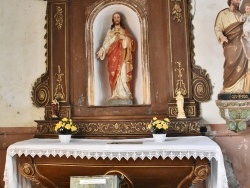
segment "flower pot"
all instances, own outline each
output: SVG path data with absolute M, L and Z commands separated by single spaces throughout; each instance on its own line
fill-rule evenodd
M 157 142 L 164 142 L 166 138 L 166 134 L 153 134 L 154 141 Z
M 63 143 L 69 143 L 71 139 L 71 135 L 70 134 L 68 135 L 58 135 L 59 137 L 60 142 Z

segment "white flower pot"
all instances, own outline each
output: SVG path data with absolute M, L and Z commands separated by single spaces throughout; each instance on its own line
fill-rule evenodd
M 154 141 L 157 142 L 164 142 L 166 138 L 166 134 L 153 134 Z
M 61 143 L 69 143 L 71 139 L 71 135 L 58 135 L 59 137 L 59 141 L 60 139 Z

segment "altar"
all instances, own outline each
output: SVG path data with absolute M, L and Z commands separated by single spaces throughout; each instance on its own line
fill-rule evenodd
M 167 137 L 165 141 L 161 143 L 156 143 L 152 138 L 134 139 L 72 139 L 69 144 L 61 144 L 58 139 L 40 139 L 36 138 L 15 143 L 8 148 L 6 158 L 6 163 L 4 176 L 5 188 L 22 187 L 28 188 L 30 181 L 42 183 L 46 187 L 69 187 L 70 178 L 72 176 L 118 175 L 121 179 L 121 187 L 133 187 L 137 188 L 144 187 L 170 188 L 177 187 L 188 187 L 202 181 L 206 180 L 209 188 L 228 188 L 222 153 L 219 146 L 213 141 L 207 137 L 199 136 L 190 136 L 188 137 Z

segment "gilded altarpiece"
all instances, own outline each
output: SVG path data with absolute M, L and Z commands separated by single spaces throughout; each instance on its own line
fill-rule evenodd
M 210 81 L 205 71 L 194 62 L 191 5 L 190 0 L 153 0 L 47 0 L 46 24 L 44 28 L 48 31 L 45 36 L 47 53 L 46 59 L 47 70 L 36 82 L 33 87 L 32 96 L 33 101 L 36 106 L 45 108 L 45 119 L 37 121 L 38 127 L 36 137 L 51 137 L 55 136 L 54 125 L 56 121 L 52 119 L 52 100 L 57 99 L 60 104 L 59 117 L 71 117 L 80 129 L 74 137 L 122 137 L 126 138 L 139 137 L 150 137 L 151 133 L 145 127 L 153 116 L 161 118 L 168 117 L 172 120 L 168 131 L 168 135 L 199 135 L 200 128 L 199 103 L 209 101 L 212 91 Z M 93 24 L 99 13 L 110 7 L 119 7 L 125 16 L 127 12 L 137 16 L 139 27 L 137 44 L 140 48 L 135 62 L 141 71 L 141 78 L 142 102 L 126 105 L 113 106 L 109 105 L 95 104 L 91 98 L 99 93 L 94 88 L 93 64 L 96 54 L 94 47 L 93 37 L 94 29 Z M 175 98 L 178 90 L 184 97 L 184 109 L 187 119 L 177 119 L 177 108 Z M 128 25 L 134 20 L 126 20 Z

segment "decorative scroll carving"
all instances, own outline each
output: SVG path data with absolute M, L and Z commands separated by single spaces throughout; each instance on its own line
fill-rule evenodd
M 35 171 L 35 170 L 33 166 L 31 164 L 27 163 L 22 163 L 24 164 L 19 164 L 19 172 L 25 177 L 30 180 L 34 182 L 39 182 L 35 176 L 34 177 Z
M 55 25 L 59 31 L 61 29 L 64 21 L 63 20 L 63 10 L 60 6 L 56 6 L 56 12 L 54 16 L 55 20 Z
M 43 123 L 39 122 L 37 126 L 36 134 L 40 135 L 47 134 L 51 134 L 55 133 L 54 127 L 56 122 L 44 122 L 46 121 L 42 122 Z
M 208 176 L 210 172 L 210 170 L 209 166 L 205 165 L 199 165 L 201 166 L 196 166 L 195 170 L 194 171 L 194 175 L 196 176 L 194 180 L 192 182 L 193 186 L 194 185 L 198 183 L 203 182 Z
M 61 108 L 60 106 L 59 114 L 59 118 L 61 118 L 65 117 L 70 118 L 71 116 L 71 107 L 69 106 L 62 106 Z M 52 107 L 50 106 L 46 106 L 45 113 L 46 111 L 45 118 L 46 119 L 52 119 L 52 115 L 53 115 L 52 111 Z
M 181 22 L 183 18 L 182 14 L 182 10 L 181 6 L 179 2 L 181 2 L 181 0 L 171 0 L 172 2 L 174 1 L 175 3 L 172 10 L 172 17 L 173 21 Z
M 144 133 L 144 134 L 149 132 L 146 127 L 146 124 L 147 126 L 148 122 L 131 122 L 129 123 L 82 123 L 78 124 L 78 125 L 80 132 L 85 133 L 98 134 L 96 133 L 102 134 L 106 133 L 107 134 L 135 134 Z
M 48 82 L 49 78 L 45 78 L 47 77 L 47 74 L 45 74 L 40 77 L 42 78 L 37 79 L 33 87 L 32 94 L 32 100 L 34 105 L 38 107 L 43 107 L 47 105 L 50 99 L 49 86 Z
M 140 135 L 144 136 L 151 135 L 151 133 L 147 128 L 149 121 L 144 120 L 146 121 L 136 122 L 116 122 L 112 123 L 108 122 L 95 122 L 97 123 L 89 122 L 80 122 L 74 121 L 77 126 L 78 126 L 78 130 L 77 135 L 82 135 L 86 136 L 91 135 L 91 136 L 96 135 L 108 135 L 112 136 L 125 135 Z M 188 119 L 180 121 L 176 120 L 172 120 L 168 130 L 171 136 L 172 133 L 180 133 L 184 134 L 191 133 L 198 134 L 200 130 L 200 124 L 199 119 L 193 119 L 189 120 Z M 57 122 L 52 120 L 50 121 L 36 121 L 38 124 L 37 128 L 36 137 L 39 137 L 39 135 L 51 135 L 56 134 L 54 130 L 54 127 Z
M 195 106 L 185 106 L 184 109 L 186 116 L 193 117 L 195 117 L 196 111 L 196 110 Z M 168 116 L 172 117 L 176 117 L 178 113 L 178 111 L 177 107 L 170 107 L 169 109 L 170 115 Z
M 193 79 L 192 77 L 193 93 L 193 98 L 198 102 L 205 102 L 209 100 L 212 94 L 212 89 L 211 82 L 205 70 L 201 69 L 202 68 L 193 64 L 192 71 Z
M 174 122 L 171 122 L 171 126 L 169 126 L 169 130 L 167 131 L 172 131 L 184 133 L 199 133 L 200 129 L 200 122 L 198 121 L 178 121 Z
M 39 173 L 36 168 L 36 165 L 34 164 L 31 156 L 23 157 L 23 156 L 18 159 L 19 160 L 18 167 L 19 173 L 26 178 L 31 181 L 31 186 L 32 188 L 35 183 L 37 185 L 34 187 L 41 187 L 39 186 L 40 184 L 43 188 L 44 186 L 42 185 L 41 184 L 41 179 L 43 183 L 45 182 L 45 187 L 54 187 L 52 188 L 56 187 L 55 184 L 45 177 L 39 174 Z

